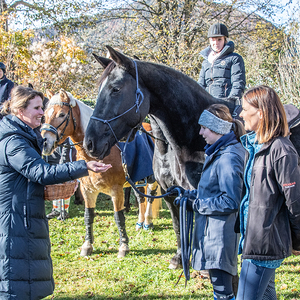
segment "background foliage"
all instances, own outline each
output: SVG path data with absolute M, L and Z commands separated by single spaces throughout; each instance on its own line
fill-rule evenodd
M 285 84 L 282 69 L 288 66 L 281 61 L 291 56 L 296 60 L 300 53 L 294 50 L 297 45 L 297 38 L 299 30 L 296 14 L 292 16 L 282 25 L 278 26 L 271 22 L 273 17 L 292 1 L 279 2 L 274 0 L 229 0 L 223 1 L 199 0 L 154 0 L 104 1 L 96 0 L 79 2 L 75 1 L 47 0 L 42 2 L 37 0 L 19 1 L 0 0 L 1 23 L 0 34 L 0 58 L 8 67 L 8 77 L 20 84 L 32 83 L 34 87 L 44 92 L 48 87 L 55 92 L 60 88 L 64 88 L 80 99 L 95 99 L 97 92 L 97 81 L 102 70 L 92 57 L 92 51 L 105 57 L 107 53 L 105 45 L 113 46 L 131 57 L 136 56 L 141 59 L 166 64 L 185 73 L 197 80 L 202 61 L 199 52 L 208 45 L 207 30 L 212 23 L 220 21 L 226 24 L 229 29 L 230 38 L 235 42 L 235 51 L 243 56 L 246 67 L 247 87 L 262 84 L 270 85 L 276 89 L 286 103 L 291 99 Z M 298 64 L 293 64 L 296 68 L 295 72 L 299 74 Z M 20 20 L 24 20 L 21 29 L 18 24 Z

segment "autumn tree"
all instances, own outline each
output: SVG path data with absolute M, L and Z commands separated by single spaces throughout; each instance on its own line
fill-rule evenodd
M 7 31 L 9 26 L 13 27 L 17 26 L 22 28 L 35 27 L 37 28 L 49 26 L 56 29 L 60 32 L 64 31 L 67 32 L 80 26 L 87 26 L 93 22 L 93 16 L 103 10 L 102 5 L 102 0 L 47 0 L 43 1 L 39 0 L 0 0 L 0 14 L 9 18 L 2 21 L 2 27 Z
M 250 67 L 250 71 L 247 75 L 248 81 L 252 85 L 259 81 L 272 77 L 274 64 L 278 59 L 284 33 L 284 28 L 276 28 L 272 23 L 265 20 L 262 15 L 271 19 L 277 9 L 283 7 L 276 1 L 269 0 L 239 1 L 230 1 L 162 0 L 133 0 L 131 1 L 123 1 L 123 5 L 110 10 L 98 16 L 99 24 L 96 30 L 90 30 L 93 34 L 93 48 L 103 49 L 105 44 L 115 47 L 132 56 L 135 55 L 143 59 L 165 64 L 177 69 L 196 79 L 200 71 L 202 60 L 198 53 L 208 45 L 207 32 L 210 25 L 215 22 L 222 22 L 226 24 L 229 30 L 230 38 L 235 42 L 235 51 L 244 56 L 251 54 L 251 60 L 245 62 Z M 268 72 L 263 74 L 257 81 L 252 68 L 255 51 L 262 54 L 259 58 L 259 68 L 268 68 Z M 272 81 L 277 76 L 273 76 Z

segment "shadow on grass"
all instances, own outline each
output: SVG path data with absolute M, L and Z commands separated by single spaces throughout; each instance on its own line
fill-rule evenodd
M 142 256 L 155 255 L 162 254 L 175 255 L 176 253 L 176 249 L 159 249 L 155 248 L 157 249 L 145 249 L 139 250 L 141 249 L 136 249 L 130 250 L 126 256 L 126 257 L 135 256 Z M 93 251 L 93 255 L 102 254 L 109 255 L 118 253 L 118 249 L 107 249 L 107 250 L 96 249 Z
M 96 294 L 91 295 L 87 294 L 87 295 L 73 297 L 67 296 L 55 296 L 50 299 L 65 300 L 85 300 L 89 299 L 94 300 L 120 300 L 120 299 L 125 300 L 129 300 L 150 299 L 170 299 L 170 295 L 160 295 L 159 297 L 156 295 L 152 295 L 148 294 L 144 296 L 133 296 L 123 295 L 115 297 L 110 297 L 99 295 L 94 295 Z M 199 299 L 199 295 L 195 295 L 191 294 L 188 296 L 180 296 L 180 299 Z M 207 299 L 211 299 L 208 296 Z

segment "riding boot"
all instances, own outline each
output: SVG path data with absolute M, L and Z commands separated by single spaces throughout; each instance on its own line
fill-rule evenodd
M 86 229 L 86 233 L 85 240 L 88 240 L 92 245 L 94 240 L 93 231 L 94 213 L 94 208 L 85 208 L 84 218 Z
M 128 238 L 126 231 L 125 224 L 125 219 L 124 210 L 120 210 L 122 211 L 115 212 L 114 215 L 115 221 L 119 231 L 120 239 L 120 245 L 124 244 L 122 243 L 128 244 L 129 239 Z

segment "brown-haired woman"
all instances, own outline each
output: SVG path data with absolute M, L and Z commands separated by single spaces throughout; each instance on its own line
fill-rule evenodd
M 275 282 L 275 271 L 286 257 L 291 255 L 292 247 L 296 250 L 300 250 L 300 178 L 299 157 L 289 138 L 289 131 L 284 108 L 277 94 L 272 88 L 265 86 L 260 86 L 249 89 L 244 95 L 242 105 L 243 109 L 240 115 L 244 121 L 246 130 L 251 131 L 242 137 L 241 141 L 248 153 L 248 157 L 244 174 L 244 181 L 246 189 L 246 193 L 241 203 L 240 210 L 240 221 L 241 237 L 239 248 L 243 260 L 239 283 L 237 300 L 276 299 Z
M 41 119 L 43 115 L 43 94 L 26 87 L 18 86 L 12 89 L 11 99 L 4 103 L 3 111 L 6 115 L 0 123 L 0 217 L 1 239 L 0 255 L 1 273 L 1 283 L 0 291 L 1 299 L 13 299 L 32 300 L 41 299 L 53 293 L 54 288 L 53 269 L 50 254 L 50 243 L 48 222 L 45 215 L 44 190 L 45 185 L 54 184 L 76 179 L 88 175 L 88 170 L 96 172 L 103 172 L 112 166 L 94 161 L 86 163 L 84 160 L 56 165 L 50 165 L 43 160 L 41 155 L 43 140 L 39 133 L 38 128 L 41 124 Z

